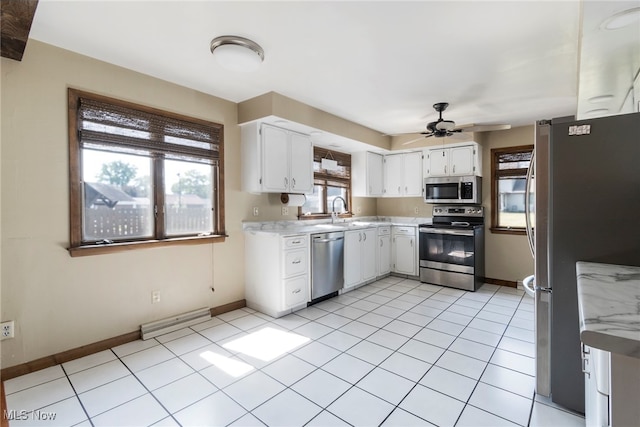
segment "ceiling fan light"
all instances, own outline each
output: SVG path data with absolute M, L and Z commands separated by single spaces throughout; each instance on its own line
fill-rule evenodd
M 237 36 L 220 36 L 212 40 L 210 46 L 210 50 L 218 62 L 222 67 L 231 71 L 248 72 L 257 70 L 264 59 L 264 51 L 258 44 L 249 39 Z
M 446 131 L 448 132 L 454 130 L 455 126 L 455 124 L 453 121 L 445 120 L 444 120 L 437 122 L 435 128 L 440 131 Z

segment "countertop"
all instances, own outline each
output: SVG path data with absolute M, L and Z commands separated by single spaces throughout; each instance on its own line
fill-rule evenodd
M 245 232 L 259 233 L 266 233 L 282 235 L 287 235 L 328 232 L 333 231 L 344 231 L 377 227 L 386 225 L 403 226 L 412 226 L 416 227 L 420 224 L 431 223 L 432 218 L 420 217 L 359 217 L 346 220 L 341 219 L 333 224 L 330 220 L 283 221 L 247 222 L 243 223 L 243 228 Z
M 576 262 L 578 300 L 580 321 L 580 336 L 583 343 L 592 347 L 640 359 L 640 267 L 584 262 Z

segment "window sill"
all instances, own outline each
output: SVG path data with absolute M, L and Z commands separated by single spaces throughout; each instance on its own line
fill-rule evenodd
M 491 227 L 490 229 L 491 233 L 500 234 L 523 235 L 524 236 L 527 234 L 525 229 L 523 228 L 518 228 L 498 227 Z
M 197 237 L 174 238 L 163 240 L 152 240 L 132 242 L 124 242 L 105 245 L 86 245 L 67 248 L 71 257 L 77 257 L 99 255 L 122 252 L 133 250 L 171 246 L 176 246 L 195 245 L 211 243 L 217 243 L 224 242 L 228 235 L 221 235 Z

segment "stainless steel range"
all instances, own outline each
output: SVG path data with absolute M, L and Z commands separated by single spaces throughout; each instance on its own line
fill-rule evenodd
M 471 291 L 477 290 L 483 283 L 485 271 L 484 266 L 485 261 L 484 252 L 484 210 L 482 206 L 474 205 L 470 206 L 456 205 L 435 205 L 432 211 L 432 224 L 423 224 L 419 226 L 419 242 L 420 276 L 421 282 L 434 284 Z

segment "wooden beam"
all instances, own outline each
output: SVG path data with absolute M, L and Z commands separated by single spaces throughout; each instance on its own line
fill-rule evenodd
M 38 2 L 38 0 L 1 0 L 0 17 L 0 55 L 7 58 L 21 61 L 25 50 L 30 30 Z

